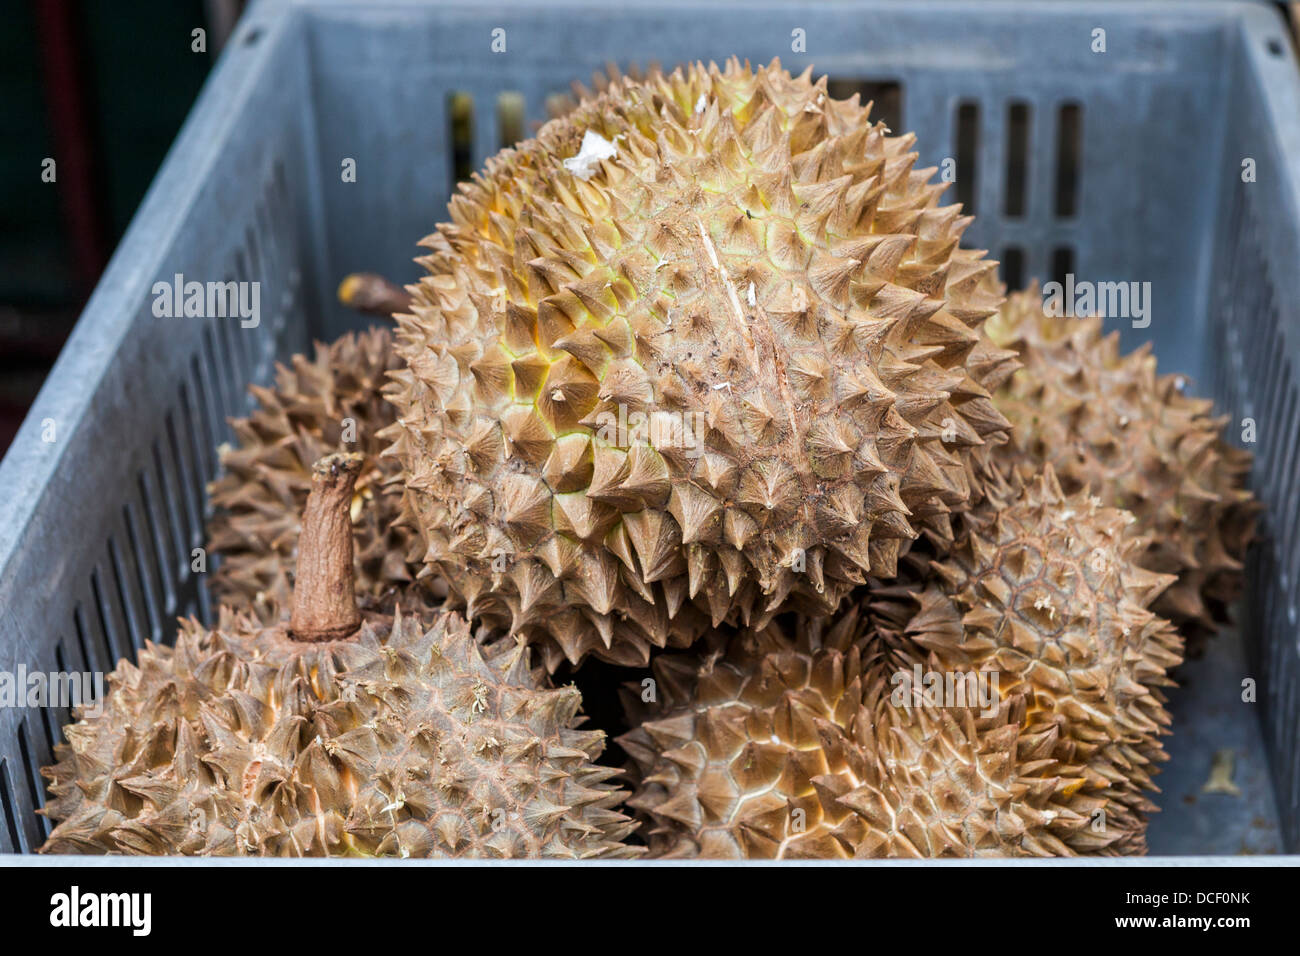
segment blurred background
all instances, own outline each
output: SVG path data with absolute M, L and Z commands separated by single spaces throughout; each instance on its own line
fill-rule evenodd
M 0 452 L 2 456 L 187 114 L 217 54 L 244 6 L 243 0 L 134 0 L 130 3 L 68 0 L 18 0 L 6 3 L 0 35 L 0 113 L 4 118 L 4 146 L 0 153 Z M 56 182 L 41 180 L 45 159 L 55 158 Z M 196 29 L 205 31 L 200 45 L 193 36 Z

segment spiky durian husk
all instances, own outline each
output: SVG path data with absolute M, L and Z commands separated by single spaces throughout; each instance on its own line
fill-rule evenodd
M 1161 692 L 1180 656 L 1181 640 L 1172 627 L 1145 608 L 1167 580 L 1131 563 L 1142 542 L 1127 531 L 1129 516 L 1082 496 L 1064 497 L 1050 472 L 1026 485 L 1018 475 L 1002 482 L 994 471 L 984 504 L 961 520 L 951 555 L 933 567 L 931 583 L 876 585 L 829 623 L 799 620 L 792 640 L 773 626 L 734 638 L 724 652 L 661 656 L 654 664 L 662 704 L 641 705 L 629 694 L 635 729 L 619 741 L 635 761 L 641 781 L 629 804 L 651 817 L 651 852 L 668 856 L 876 856 L 1137 854 L 1145 851 L 1146 812 L 1156 809 L 1145 796 L 1169 721 Z M 960 708 L 901 707 L 891 694 L 892 676 L 916 665 L 944 676 L 996 671 L 1000 704 L 995 718 Z M 803 810 L 804 831 L 794 829 L 795 810 Z
M 1125 355 L 1119 352 L 1118 333 L 1103 335 L 1102 319 L 1046 315 L 1037 285 L 1010 296 L 1000 314 L 988 322 L 988 332 L 998 343 L 1017 351 L 1024 367 L 995 395 L 999 407 L 1014 424 L 1013 442 L 1004 446 L 1007 459 L 1051 463 L 1067 493 L 1089 487 L 1109 505 L 1132 511 L 1150 543 L 1136 560 L 1145 568 L 1179 577 L 1156 602 L 1153 609 L 1182 628 L 1193 654 L 1226 617 L 1226 607 L 1241 591 L 1243 559 L 1254 532 L 1257 506 L 1245 485 L 1252 456 L 1220 438 L 1228 417 L 1212 417 L 1212 402 L 1183 395 L 1177 375 L 1156 376 L 1156 360 L 1147 346 Z
M 644 67 L 634 61 L 621 66 L 608 60 L 603 70 L 597 70 L 592 73 L 590 86 L 576 79 L 570 83 L 570 92 L 551 94 L 546 99 L 545 106 L 548 120 L 565 117 L 580 105 L 610 91 L 613 84 L 632 82 L 641 83 L 654 74 L 662 71 L 662 63 L 653 60 Z
M 399 350 L 409 365 L 390 394 L 401 410 L 394 447 L 407 469 L 407 508 L 428 543 L 427 556 L 471 614 L 540 644 L 548 668 L 593 654 L 618 664 L 644 665 L 652 646 L 684 646 L 721 621 L 759 626 L 788 606 L 827 614 L 867 573 L 892 574 L 901 544 L 972 496 L 970 466 L 1007 428 L 988 395 L 1015 365 L 978 330 L 1000 302 L 991 262 L 957 244 L 970 219 L 938 201 L 944 185 L 928 183 L 933 170 L 914 170 L 913 136 L 893 137 L 856 102 L 830 99 L 825 82 L 791 77 L 776 64 L 755 72 L 732 61 L 724 71 L 698 66 L 638 82 L 620 79 L 516 149 L 503 151 L 451 201 L 451 219 L 432 236 L 410 316 L 399 316 Z M 598 162 L 587 180 L 564 167 L 589 131 L 616 145 L 617 158 Z M 619 433 L 620 408 L 633 430 Z
M 232 421 L 237 445 L 221 447 L 220 458 L 224 474 L 208 488 L 216 512 L 208 525 L 209 551 L 222 557 L 209 585 L 218 602 L 253 609 L 264 623 L 276 623 L 287 605 L 300 525 L 299 517 L 311 486 L 312 463 L 331 451 L 359 452 L 365 458 L 352 506 L 357 584 L 362 594 L 376 597 L 407 585 L 421 565 L 422 551 L 412 530 L 401 524 L 400 464 L 381 455 L 387 442 L 377 434 L 395 420 L 396 412 L 382 394 L 389 370 L 401 367 L 389 330 L 375 329 L 357 334 L 349 333 L 330 345 L 316 344 L 314 359 L 295 354 L 290 367 L 278 366 L 275 388 L 250 387 L 259 405 L 248 418 Z M 346 421 L 355 429 L 355 442 L 343 442 Z
M 175 649 L 148 643 L 137 667 L 123 660 L 113 672 L 103 714 L 78 716 L 47 775 L 54 798 L 43 812 L 58 822 L 42 852 L 275 856 L 618 857 L 640 852 L 620 842 L 636 825 L 616 810 L 623 794 L 604 781 L 616 772 L 591 762 L 603 750 L 604 733 L 574 729 L 581 700 L 576 688 L 545 689 L 541 673 L 530 670 L 523 645 L 478 645 L 461 617 L 444 613 L 426 627 L 414 616 L 371 617 L 355 639 L 322 643 L 294 642 L 281 626 L 263 627 L 247 615 L 224 614 L 216 631 L 189 621 L 182 626 Z
M 1107 801 L 1080 791 L 1079 769 L 1055 759 L 1058 728 L 1024 731 L 1025 697 L 1018 693 L 999 699 L 989 713 L 966 707 L 946 708 L 897 690 L 894 675 L 937 666 L 916 644 L 868 628 L 862 608 L 855 605 L 834 620 L 799 620 L 790 638 L 775 622 L 760 632 L 743 631 L 709 653 L 660 655 L 653 663 L 661 698 L 658 704 L 639 705 L 638 686 L 630 697 L 644 721 L 618 740 L 636 763 L 642 781 L 629 804 L 650 817 L 648 836 L 652 854 L 665 857 L 800 858 L 994 856 L 1051 856 L 1113 852 L 1121 830 L 1096 835 L 1091 823 Z
M 986 500 L 960 519 L 961 532 L 950 554 L 932 564 L 925 580 L 904 580 L 872 593 L 873 612 L 882 630 L 895 632 L 925 649 L 945 668 L 996 668 L 1003 694 L 1024 693 L 1027 703 L 1025 730 L 1034 735 L 1057 729 L 1056 760 L 1083 768 L 1081 792 L 1107 800 L 1105 826 L 1122 834 L 1113 847 L 1123 853 L 1145 852 L 1145 814 L 1157 809 L 1147 796 L 1157 764 L 1167 759 L 1161 740 L 1171 724 L 1162 688 L 1174 686 L 1167 673 L 1183 659 L 1183 639 L 1170 623 L 1149 609 L 1173 577 L 1145 570 L 1137 563 L 1146 546 L 1130 513 L 1107 507 L 1089 493 L 1064 494 L 1050 465 L 1040 476 L 1013 474 L 1004 483 L 991 476 Z

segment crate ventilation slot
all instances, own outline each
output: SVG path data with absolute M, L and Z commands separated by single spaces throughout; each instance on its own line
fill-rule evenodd
M 1077 215 L 1078 208 L 1082 134 L 1082 105 L 1075 103 L 1068 103 L 1060 106 L 1058 113 L 1055 182 L 1055 215 L 1059 218 L 1071 218 Z
M 1001 278 L 1010 291 L 1016 291 L 1024 288 L 1024 253 L 1022 248 L 1017 246 L 1008 246 L 1002 252 L 1000 267 Z
M 50 755 L 45 753 L 39 754 L 33 753 L 26 718 L 18 723 L 18 743 L 25 777 L 29 790 L 32 809 L 44 806 L 44 783 L 39 771 L 41 763 Z M 35 821 L 38 832 L 42 837 L 48 835 L 50 828 L 49 822 L 45 817 L 37 816 Z
M 1074 251 L 1071 247 L 1062 245 L 1054 248 L 1051 254 L 1050 275 L 1054 281 L 1064 284 L 1068 275 L 1075 272 L 1074 257 Z
M 977 156 L 979 145 L 979 105 L 973 102 L 964 102 L 957 107 L 955 137 L 956 149 L 956 201 L 962 205 L 963 215 L 977 214 Z
M 12 786 L 7 760 L 0 757 L 0 809 L 4 818 L 8 852 L 17 853 L 25 852 L 27 848 L 21 837 L 18 825 L 16 796 Z
M 527 137 L 525 100 L 523 94 L 517 91 L 503 91 L 497 95 L 498 144 L 502 148 L 512 147 Z
M 1008 218 L 1021 218 L 1025 216 L 1027 200 L 1028 156 L 1030 129 L 1030 107 L 1028 103 L 1016 101 L 1009 104 L 1007 112 L 1007 149 L 1005 189 L 1003 200 L 1003 213 Z
M 447 96 L 449 158 L 452 175 L 450 186 L 450 195 L 457 195 L 457 183 L 469 179 L 474 170 L 473 155 L 474 129 L 474 99 L 471 93 L 463 91 L 454 91 Z
M 898 134 L 904 131 L 903 118 L 902 85 L 898 80 L 845 78 L 829 77 L 827 87 L 829 95 L 835 99 L 848 99 L 856 93 L 859 97 L 859 103 L 864 106 L 869 102 L 873 104 L 869 117 L 873 122 L 882 120 L 893 133 Z

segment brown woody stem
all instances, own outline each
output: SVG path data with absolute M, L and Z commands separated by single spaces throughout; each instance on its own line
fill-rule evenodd
M 349 275 L 340 283 L 337 294 L 342 304 L 364 313 L 388 317 L 400 312 L 410 312 L 411 296 L 406 290 L 380 275 L 372 273 L 355 273 Z
M 355 484 L 362 465 L 362 456 L 354 454 L 333 454 L 322 458 L 313 465 L 312 487 L 303 513 L 299 538 L 297 568 L 289 630 L 293 640 L 308 642 L 339 640 L 349 637 L 360 628 L 361 618 L 356 602 L 353 566 L 353 537 L 350 513 Z

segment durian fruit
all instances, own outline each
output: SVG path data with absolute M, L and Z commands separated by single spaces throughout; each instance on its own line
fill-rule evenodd
M 580 698 L 575 688 L 547 689 L 522 644 L 500 642 L 480 647 L 459 615 L 361 614 L 353 597 L 350 506 L 363 460 L 336 454 L 318 463 L 304 517 L 290 621 L 267 627 L 246 613 L 225 611 L 211 632 L 193 620 L 183 623 L 174 648 L 147 644 L 137 666 L 122 660 L 112 675 L 101 713 L 80 712 L 47 775 L 54 797 L 43 812 L 57 823 L 42 852 L 270 856 L 622 857 L 640 852 L 621 841 L 636 825 L 616 809 L 623 794 L 604 781 L 617 771 L 592 763 L 603 747 L 603 733 L 576 729 Z
M 640 685 L 629 696 L 646 719 L 618 740 L 635 762 L 641 780 L 630 804 L 650 818 L 647 836 L 653 856 L 770 859 L 983 856 L 1056 856 L 1110 852 L 1118 831 L 1100 837 L 1090 833 L 1091 821 L 1106 801 L 1080 792 L 1077 770 L 1055 760 L 1056 727 L 1024 732 L 1025 695 L 992 696 L 987 705 L 949 707 L 896 677 L 935 669 L 937 663 L 913 643 L 871 630 L 862 604 L 852 603 L 833 620 L 798 620 L 788 632 L 776 622 L 759 631 L 741 631 L 706 653 L 667 654 L 654 659 L 658 704 L 639 706 Z
M 1002 694 L 1023 694 L 1027 702 L 1023 730 L 1030 735 L 1056 734 L 1055 760 L 1079 769 L 1079 793 L 1106 800 L 1104 827 L 1119 836 L 1112 848 L 1125 854 L 1145 851 L 1145 815 L 1157 808 L 1147 796 L 1157 765 L 1167 759 L 1161 738 L 1170 732 L 1163 689 L 1174 685 L 1167 673 L 1184 659 L 1180 633 L 1150 608 L 1173 577 L 1143 569 L 1137 562 L 1147 545 L 1130 513 L 1105 506 L 1086 490 L 1065 495 L 1050 465 L 1036 477 L 1013 473 L 1005 482 L 990 478 L 987 499 L 960 519 L 961 530 L 951 554 L 931 564 L 926 577 L 877 586 L 870 597 L 877 626 L 917 644 L 944 669 L 995 669 Z
M 914 167 L 913 136 L 893 136 L 854 99 L 836 102 L 821 81 L 792 77 L 777 64 L 755 71 L 732 60 L 724 70 L 700 65 L 639 81 L 620 79 L 518 147 L 500 152 L 450 203 L 451 219 L 423 242 L 431 250 L 408 317 L 399 314 L 399 351 L 407 363 L 389 394 L 400 410 L 393 451 L 405 465 L 408 515 L 427 541 L 426 557 L 471 616 L 539 644 L 547 669 L 594 654 L 615 664 L 644 665 L 652 647 L 683 646 L 722 622 L 758 627 L 787 607 L 828 614 L 867 574 L 892 575 L 900 548 L 971 499 L 972 466 L 1008 428 L 989 396 L 1015 365 L 979 331 L 1000 303 L 993 263 L 957 243 L 970 218 L 938 202 L 944 186 Z
M 410 293 L 384 276 L 376 273 L 351 273 L 342 280 L 337 291 L 337 297 L 340 303 L 361 313 L 389 318 L 395 313 L 407 311 L 410 305 Z
M 791 638 L 775 623 L 760 632 L 743 632 L 704 654 L 661 655 L 654 663 L 657 704 L 640 704 L 640 686 L 627 696 L 634 729 L 618 740 L 634 761 L 639 783 L 629 805 L 650 817 L 650 851 L 661 856 L 800 857 L 1001 855 L 1110 855 L 1143 853 L 1153 765 L 1165 758 L 1159 739 L 1170 723 L 1162 704 L 1167 670 L 1181 659 L 1178 633 L 1145 608 L 1168 580 L 1131 564 L 1140 542 L 1126 530 L 1127 516 L 1081 496 L 1064 497 L 1050 471 L 1032 481 L 992 478 L 984 505 L 962 520 L 953 555 L 934 565 L 932 582 L 867 588 L 830 621 L 795 619 Z M 956 700 L 916 697 L 929 674 L 966 689 Z M 981 702 L 964 675 L 997 674 Z M 899 675 L 925 674 L 899 701 Z
M 327 453 L 347 451 L 361 454 L 364 460 L 351 509 L 356 539 L 357 581 L 364 596 L 380 597 L 407 586 L 422 563 L 422 551 L 411 529 L 401 524 L 400 464 L 381 455 L 387 443 L 378 433 L 395 420 L 395 411 L 381 393 L 390 370 L 401 367 L 389 330 L 375 329 L 358 334 L 348 333 L 328 347 L 317 342 L 314 358 L 295 354 L 290 366 L 279 365 L 274 388 L 249 387 L 259 405 L 248 418 L 231 421 L 237 443 L 219 450 L 223 473 L 208 489 L 215 512 L 208 526 L 209 552 L 222 558 L 208 585 L 217 602 L 253 610 L 264 623 L 276 623 L 288 606 L 300 515 L 311 486 L 313 463 Z
M 607 61 L 603 70 L 597 70 L 592 73 L 590 87 L 578 80 L 571 81 L 569 93 L 550 94 L 546 99 L 545 106 L 548 119 L 561 118 L 572 112 L 580 105 L 610 91 L 610 85 L 629 82 L 642 83 L 655 74 L 663 72 L 662 63 L 652 60 L 644 67 L 634 61 L 621 66 L 612 61 Z
M 1156 375 L 1156 359 L 1147 346 L 1121 355 L 1117 332 L 1104 336 L 1102 319 L 1046 315 L 1037 285 L 1009 297 L 1001 313 L 986 325 L 991 338 L 1018 353 L 1023 367 L 996 396 L 999 409 L 1015 424 L 1012 442 L 1001 449 L 1007 459 L 1052 463 L 1067 494 L 1089 487 L 1109 505 L 1131 511 L 1150 543 L 1137 560 L 1145 568 L 1179 577 L 1155 603 L 1154 610 L 1180 627 L 1189 640 L 1189 651 L 1197 654 L 1242 588 L 1243 557 L 1254 534 L 1257 505 L 1245 485 L 1252 455 L 1228 444 L 1220 436 L 1228 418 L 1212 416 L 1212 402 L 1183 395 L 1178 375 Z

